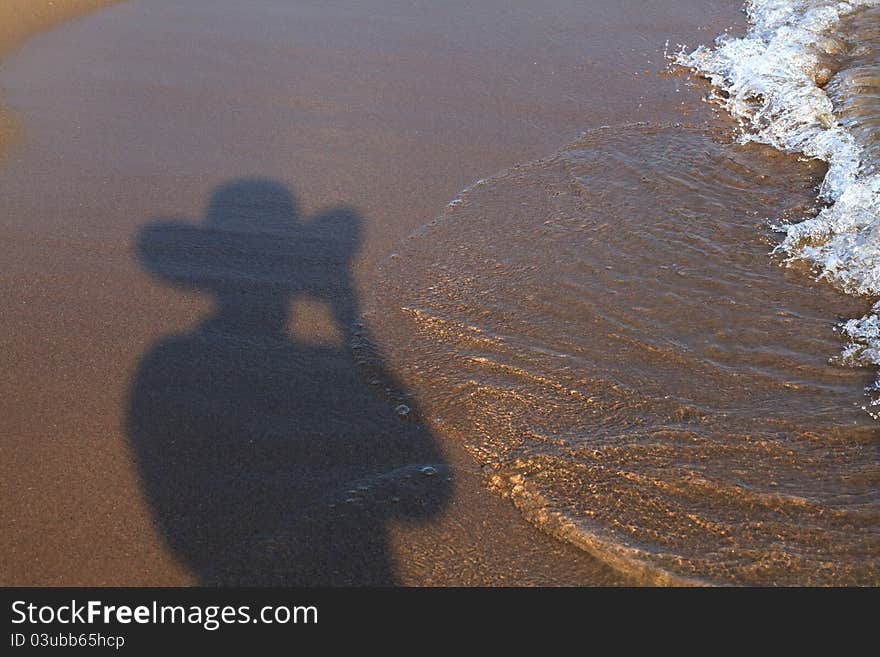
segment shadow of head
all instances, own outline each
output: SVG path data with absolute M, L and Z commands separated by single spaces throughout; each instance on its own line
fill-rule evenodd
M 354 329 L 360 311 L 350 269 L 361 239 L 361 218 L 353 209 L 342 207 L 304 219 L 294 197 L 282 183 L 250 178 L 223 185 L 212 196 L 202 221 L 156 220 L 142 231 L 135 248 L 144 268 L 165 284 L 215 297 L 216 311 L 193 330 L 167 337 L 154 344 L 141 361 L 130 391 L 127 430 L 156 523 L 170 548 L 207 584 L 390 584 L 396 577 L 386 537 L 389 519 L 424 520 L 441 511 L 449 492 L 448 472 L 435 438 L 415 420 L 416 408 L 403 420 L 393 407 L 406 397 L 387 372 L 363 329 Z M 302 343 L 288 335 L 288 309 L 299 294 L 324 301 L 345 340 L 331 347 Z
M 332 307 L 343 330 L 353 319 L 354 292 L 350 280 L 351 265 L 360 245 L 362 219 L 358 213 L 348 207 L 338 207 L 307 220 L 301 217 L 296 197 L 282 184 L 268 179 L 243 179 L 223 185 L 212 195 L 204 220 L 198 224 L 175 220 L 156 221 L 141 233 L 136 250 L 145 268 L 160 280 L 180 288 L 210 293 L 218 300 L 217 318 L 238 324 L 247 319 L 247 328 L 280 331 L 287 325 L 287 309 L 292 296 L 303 294 L 326 299 Z
M 227 183 L 216 190 L 210 201 L 205 222 L 208 227 L 218 230 L 237 231 L 248 233 L 263 230 L 276 232 L 281 235 L 295 228 L 300 216 L 296 199 L 286 186 L 278 182 L 266 179 L 249 179 Z

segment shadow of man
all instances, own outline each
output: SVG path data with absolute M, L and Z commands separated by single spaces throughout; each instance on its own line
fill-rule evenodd
M 235 181 L 215 191 L 203 225 L 171 220 L 152 223 L 140 234 L 136 249 L 144 267 L 161 280 L 181 288 L 209 293 L 216 299 L 216 311 L 191 333 L 169 337 L 154 345 L 142 361 L 130 392 L 127 429 L 155 520 L 170 548 L 207 584 L 248 585 L 279 584 L 394 584 L 394 570 L 385 529 L 390 518 L 427 519 L 441 510 L 449 493 L 449 475 L 434 437 L 403 407 L 395 407 L 394 388 L 358 322 L 358 305 L 349 270 L 360 241 L 361 219 L 355 212 L 341 207 L 307 222 L 299 217 L 295 199 L 283 185 L 265 179 Z M 303 298 L 325 304 L 336 325 L 337 344 L 313 344 L 290 340 L 291 305 Z

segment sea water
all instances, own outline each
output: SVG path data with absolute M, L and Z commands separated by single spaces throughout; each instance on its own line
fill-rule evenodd
M 872 370 L 848 366 L 878 362 L 880 326 L 870 298 L 878 296 L 877 59 L 877 11 L 866 3 L 769 1 L 748 4 L 749 31 L 694 50 L 682 50 L 677 60 L 713 82 L 711 98 L 738 119 L 740 132 L 734 136 L 681 125 L 614 125 L 589 132 L 551 157 L 512 168 L 473 185 L 452 201 L 441 216 L 411 236 L 383 265 L 387 286 L 376 303 L 384 345 L 409 385 L 419 393 L 435 428 L 464 442 L 485 472 L 490 486 L 513 501 L 533 523 L 649 583 L 868 584 L 880 582 L 878 426 L 864 408 Z

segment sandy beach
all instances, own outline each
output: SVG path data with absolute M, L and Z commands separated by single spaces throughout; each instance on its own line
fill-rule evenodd
M 173 306 L 135 269 L 108 288 L 79 265 L 82 245 L 60 243 L 46 252 L 46 242 L 27 228 L 23 234 L 7 226 L 5 248 L 4 294 L 18 301 L 19 312 L 5 316 L 4 336 L 18 335 L 9 352 L 3 386 L 10 411 L 4 418 L 3 470 L 4 532 L 0 578 L 5 585 L 162 585 L 199 583 L 200 579 L 168 549 L 140 490 L 137 469 L 117 427 L 128 384 L 142 350 L 161 330 L 145 319 L 159 309 L 164 321 L 193 316 L 206 306 L 196 298 Z M 537 532 L 507 503 L 488 492 L 471 458 L 453 445 L 443 445 L 444 458 L 455 475 L 454 491 L 442 514 L 428 522 L 389 526 L 388 541 L 397 566 L 392 581 L 407 584 L 532 584 L 619 583 L 626 581 L 582 552 Z M 336 198 L 337 180 L 320 181 L 327 166 L 346 182 L 342 199 L 351 202 L 353 177 L 372 166 L 362 146 L 383 152 L 377 178 L 356 199 L 368 212 L 383 208 L 383 225 L 368 223 L 370 259 L 357 270 L 368 281 L 369 262 L 389 251 L 389 246 L 426 219 L 473 177 L 527 156 L 527 145 L 485 134 L 480 145 L 468 144 L 468 138 L 424 134 L 430 154 L 412 144 L 390 141 L 387 129 L 365 125 L 358 130 L 368 141 L 358 149 L 335 151 L 335 163 L 319 161 L 302 171 L 310 152 L 332 151 L 339 139 L 326 130 L 312 133 L 309 144 L 298 144 L 296 182 L 310 193 L 304 200 L 313 207 Z M 89 0 L 61 3 L 23 1 L 6 2 L 0 11 L 0 56 L 7 57 L 31 36 L 112 3 Z M 129 271 L 126 233 L 112 228 L 88 249 L 99 249 L 103 264 Z M 110 312 L 124 323 L 111 330 L 114 336 L 94 334 L 95 325 L 73 329 L 59 303 L 87 323 L 121 302 L 125 309 Z M 17 151 L 35 147 L 38 162 L 53 145 L 41 142 L 27 115 L 16 115 L 25 142 Z M 546 127 L 533 129 L 528 145 L 535 152 L 560 137 L 543 138 Z M 413 80 L 438 72 L 430 58 L 420 58 Z M 16 216 L 29 225 L 32 197 L 23 196 Z M 384 89 L 401 98 L 410 91 L 390 75 Z M 301 331 L 321 334 L 321 313 L 315 321 L 303 321 Z M 162 213 L 147 205 L 129 212 L 132 219 Z M 325 571 L 302 575 L 300 581 L 332 582 Z M 391 583 L 375 572 L 362 574 L 362 582 Z M 446 95 L 443 88 L 419 102 L 426 106 Z M 62 338 L 63 347 L 50 357 L 52 334 Z M 315 87 L 300 92 L 305 99 L 327 94 Z M 476 160 L 461 171 L 462 149 Z M 446 111 L 458 111 L 464 98 L 452 98 Z M 453 74 L 450 84 L 469 83 L 467 68 L 462 79 Z M 564 111 L 571 131 L 579 126 L 570 111 Z M 470 120 L 476 132 L 490 120 Z M 70 100 L 77 90 L 55 89 Z M 158 305 L 150 312 L 144 303 L 151 297 Z M 58 182 L 57 172 L 40 183 Z M 532 122 L 531 106 L 521 109 Z M 33 50 L 51 54 L 41 43 Z M 418 177 L 407 182 L 406 169 Z M 267 581 L 254 573 L 251 582 Z M 425 154 L 436 162 L 426 167 Z M 57 225 L 47 230 L 58 238 Z M 104 171 L 111 179 L 121 172 Z M 93 227 L 94 215 L 84 220 Z M 412 121 L 404 114 L 395 120 Z
M 640 122 L 732 127 L 701 101 L 707 87 L 667 73 L 666 44 L 708 42 L 726 28 L 744 29 L 739 3 L 720 0 L 653 2 L 359 2 L 201 1 L 60 2 L 7 0 L 0 9 L 0 100 L 9 118 L 0 123 L 0 216 L 0 292 L 8 305 L 0 321 L 4 350 L 0 458 L 0 584 L 16 585 L 374 584 L 385 585 L 630 585 L 644 582 L 537 528 L 511 502 L 490 489 L 478 458 L 434 421 L 434 403 L 401 372 L 396 345 L 372 301 L 388 295 L 381 265 L 471 184 L 521 163 L 540 160 L 599 126 Z

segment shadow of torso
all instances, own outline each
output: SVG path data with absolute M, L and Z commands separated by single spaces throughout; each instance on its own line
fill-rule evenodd
M 395 572 L 386 535 L 390 518 L 428 519 L 442 508 L 448 493 L 448 475 L 434 437 L 418 423 L 402 419 L 389 401 L 373 393 L 352 347 L 357 306 L 347 269 L 359 234 L 357 215 L 343 210 L 307 223 L 298 221 L 293 203 L 280 186 L 264 181 L 244 181 L 226 187 L 215 195 L 206 228 L 182 222 L 155 222 L 142 235 L 138 246 L 144 265 L 163 279 L 181 287 L 209 291 L 217 300 L 217 312 L 192 332 L 163 340 L 144 357 L 131 390 L 127 429 L 156 522 L 170 548 L 207 584 L 394 584 Z M 289 302 L 302 294 L 327 299 L 344 340 L 339 345 L 323 346 L 291 341 L 287 330 Z M 383 372 L 377 359 L 372 371 Z

